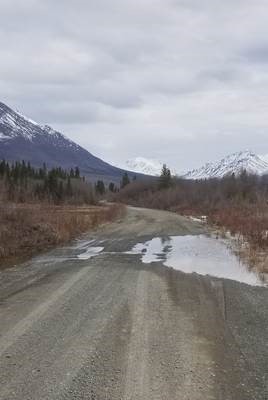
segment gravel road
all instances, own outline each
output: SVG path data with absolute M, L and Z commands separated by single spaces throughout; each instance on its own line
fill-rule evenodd
M 126 217 L 121 221 L 105 226 L 84 237 L 84 241 L 94 239 L 104 247 L 104 252 L 89 260 L 77 259 L 78 243 L 56 249 L 33 259 L 29 262 L 0 272 L 0 400 L 86 399 L 95 400 L 177 399 L 182 400 L 268 400 L 268 288 L 250 286 L 233 281 L 183 273 L 162 266 L 160 262 L 146 265 L 141 262 L 139 255 L 125 254 L 135 243 L 158 236 L 196 234 L 204 232 L 204 226 L 168 212 L 129 208 Z

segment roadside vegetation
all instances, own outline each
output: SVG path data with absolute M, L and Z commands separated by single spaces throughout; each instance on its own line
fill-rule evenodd
M 93 186 L 80 176 L 80 170 L 76 168 L 66 171 L 60 168 L 56 168 L 48 170 L 45 165 L 41 168 L 37 169 L 24 162 L 12 164 L 2 161 L 0 165 L 0 266 L 5 266 L 28 257 L 55 245 L 64 243 L 93 228 L 103 223 L 111 221 L 120 216 L 124 213 L 124 207 L 119 204 L 98 204 L 98 194 Z
M 268 270 L 268 264 L 266 258 L 268 247 L 268 175 L 262 176 L 249 175 L 245 170 L 238 176 L 232 175 L 219 179 L 201 180 L 197 181 L 172 178 L 168 169 L 164 166 L 161 176 L 157 180 L 133 182 L 122 189 L 112 197 L 117 201 L 135 206 L 167 210 L 179 213 L 183 215 L 200 217 L 206 216 L 208 223 L 219 229 L 223 234 L 227 231 L 236 236 L 240 241 L 249 245 L 250 257 L 254 258 L 261 252 L 263 256 L 263 269 Z

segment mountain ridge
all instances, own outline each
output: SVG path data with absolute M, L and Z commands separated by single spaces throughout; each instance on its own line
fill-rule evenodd
M 116 165 L 119 167 L 123 169 L 124 169 L 124 167 L 130 171 L 131 171 L 152 176 L 159 176 L 161 173 L 163 166 L 164 163 L 156 159 L 147 158 L 145 157 L 140 156 L 126 160 L 124 164 L 122 164 Z M 172 175 L 176 175 L 176 170 L 171 168 L 171 171 Z
M 249 150 L 237 152 L 228 155 L 215 162 L 208 162 L 200 168 L 196 168 L 183 173 L 178 173 L 175 169 L 171 169 L 172 175 L 187 179 L 198 179 L 221 178 L 226 175 L 234 173 L 239 174 L 242 170 L 246 170 L 247 172 L 260 175 L 268 172 L 268 155 L 261 156 L 256 154 Z M 139 172 L 152 176 L 160 176 L 163 164 L 157 160 L 138 156 L 138 157 L 130 159 L 125 162 L 125 168 L 138 173 Z
M 126 161 L 123 167 L 120 165 L 114 166 L 100 159 L 58 131 L 47 125 L 42 125 L 23 115 L 19 112 L 13 110 L 5 104 L 0 102 L 0 159 L 4 159 L 8 161 L 30 161 L 34 167 L 38 167 L 46 163 L 48 167 L 61 166 L 62 168 L 69 169 L 78 166 L 83 175 L 94 180 L 101 179 L 107 182 L 112 181 L 118 184 L 126 170 L 131 178 L 137 175 L 141 177 L 155 176 L 159 176 L 162 169 L 163 163 L 154 159 L 148 159 L 144 157 L 137 157 Z M 173 168 L 171 171 L 172 175 L 177 175 L 186 179 L 198 179 L 221 178 L 226 175 L 233 173 L 237 174 L 244 169 L 251 173 L 260 175 L 268 172 L 268 155 L 259 156 L 251 151 L 247 150 L 230 154 L 218 161 L 207 163 L 200 168 L 196 168 L 182 174 L 178 174 Z
M 78 166 L 83 175 L 94 180 L 101 179 L 105 181 L 112 181 L 119 183 L 122 176 L 125 171 L 121 169 L 111 165 L 97 157 L 79 145 L 51 127 L 47 125 L 41 125 L 18 112 L 13 110 L 8 106 L 0 101 L 0 159 L 4 159 L 7 161 L 29 161 L 33 166 L 38 167 L 45 163 L 49 167 L 61 166 L 63 168 L 69 169 Z M 135 175 L 130 171 L 130 177 Z
M 199 179 L 220 178 L 233 173 L 236 175 L 240 173 L 242 170 L 246 170 L 249 173 L 260 175 L 268 172 L 268 162 L 264 160 L 264 157 L 256 155 L 256 154 L 249 150 L 246 150 L 230 154 L 220 160 L 215 162 L 211 162 L 207 163 L 201 167 L 189 171 L 185 174 L 180 177 L 187 179 Z

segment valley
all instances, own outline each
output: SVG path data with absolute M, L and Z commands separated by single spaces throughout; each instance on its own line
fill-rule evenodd
M 80 240 L 37 257 L 24 265 L 0 272 L 0 355 L 0 400 L 33 399 L 148 399 L 187 399 L 264 400 L 268 394 L 267 346 L 268 334 L 267 328 L 268 292 L 265 287 L 251 286 L 231 280 L 195 274 L 188 274 L 163 266 L 161 259 L 148 264 L 142 262 L 141 255 L 127 253 L 139 242 L 145 243 L 156 237 L 178 236 L 206 234 L 204 226 L 188 219 L 163 211 L 128 208 L 125 218 L 100 228 L 86 235 Z M 101 246 L 99 254 L 90 255 L 90 248 Z M 80 256 L 87 253 L 87 257 Z
M 80 1 L 0 0 L 0 345 L 0 400 L 268 400 L 268 68 L 268 1 L 120 0 Z
M 161 161 L 139 156 L 120 163 L 115 166 L 102 160 L 91 153 L 59 132 L 47 125 L 41 125 L 17 112 L 0 102 L 0 160 L 4 159 L 11 162 L 23 160 L 29 162 L 36 167 L 42 167 L 44 163 L 50 168 L 55 167 L 61 167 L 67 169 L 79 167 L 82 174 L 92 181 L 102 180 L 107 184 L 113 182 L 118 185 L 125 170 L 131 179 L 138 177 L 141 180 L 149 179 L 153 176 L 159 176 L 164 162 L 170 168 L 172 175 L 186 179 L 195 179 L 195 180 L 216 178 L 219 179 L 225 176 L 233 173 L 237 175 L 244 169 L 251 174 L 261 175 L 268 172 L 268 160 L 266 155 L 258 155 L 248 150 L 238 152 L 231 154 L 216 162 L 209 162 L 200 168 L 196 168 L 188 171 L 184 171 L 180 168 L 175 168 L 169 164 L 169 160 Z
M 249 151 L 237 153 L 180 177 L 159 163 L 140 158 L 126 164 L 130 170 L 120 169 L 104 162 L 51 128 L 39 125 L 0 104 L 0 156 L 10 161 L 0 161 L 0 400 L 122 399 L 243 400 L 264 400 L 268 395 L 267 343 L 268 338 L 267 239 L 267 162 Z M 228 234 L 242 238 L 242 248 L 247 251 L 239 259 L 229 246 Z

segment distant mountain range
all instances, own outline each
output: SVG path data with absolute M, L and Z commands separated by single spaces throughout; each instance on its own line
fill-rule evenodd
M 49 167 L 59 166 L 68 169 L 78 166 L 81 172 L 81 174 L 93 180 L 101 179 L 107 182 L 111 181 L 118 183 L 121 179 L 124 172 L 128 171 L 130 178 L 136 175 L 141 178 L 148 176 L 160 176 L 163 164 L 161 161 L 139 157 L 126 161 L 123 166 L 114 166 L 98 158 L 59 132 L 46 125 L 41 125 L 13 110 L 4 104 L 0 102 L 0 158 L 9 161 L 23 160 L 30 161 L 33 166 L 42 166 L 44 162 Z M 244 169 L 251 173 L 260 175 L 268 172 L 268 155 L 264 156 L 259 156 L 250 151 L 241 151 L 227 156 L 219 161 L 208 163 L 200 168 L 195 169 L 183 174 L 177 172 L 171 168 L 172 175 L 177 175 L 189 179 L 197 179 L 220 178 L 228 174 L 234 173 L 237 174 Z
M 184 178 L 189 179 L 200 179 L 217 178 L 221 178 L 226 175 L 233 173 L 237 175 L 243 170 L 245 170 L 249 173 L 260 175 L 268 172 L 268 156 L 259 156 L 250 151 L 242 151 L 227 156 L 219 161 L 205 164 L 203 167 L 196 169 L 190 171 L 183 175 Z
M 171 168 L 172 174 L 188 179 L 198 179 L 221 178 L 226 175 L 234 173 L 239 174 L 241 170 L 245 170 L 250 173 L 260 175 L 268 172 L 268 155 L 264 156 L 259 156 L 250 151 L 242 151 L 227 156 L 219 161 L 208 163 L 200 168 L 194 169 L 186 173 L 180 173 Z M 163 163 L 156 160 L 149 159 L 142 157 L 136 157 L 138 158 L 131 159 L 125 162 L 125 168 L 129 169 L 129 170 L 154 176 L 160 176 Z
M 21 160 L 30 161 L 33 166 L 42 166 L 44 162 L 49 167 L 59 166 L 68 169 L 78 166 L 81 172 L 81 174 L 93 180 L 101 179 L 107 182 L 112 181 L 118 183 L 123 175 L 124 171 L 101 160 L 59 132 L 46 125 L 42 126 L 30 119 L 29 119 L 0 102 L 0 158 L 9 161 Z M 129 172 L 130 178 L 136 174 Z

